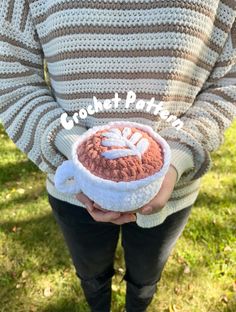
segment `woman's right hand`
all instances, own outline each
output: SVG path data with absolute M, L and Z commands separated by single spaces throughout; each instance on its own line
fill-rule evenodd
M 130 222 L 132 222 L 136 221 L 136 215 L 133 213 L 125 213 L 109 211 L 104 209 L 94 202 L 82 192 L 79 193 L 75 195 L 75 197 L 86 206 L 88 212 L 92 217 L 95 221 L 102 222 L 110 222 L 119 225 Z

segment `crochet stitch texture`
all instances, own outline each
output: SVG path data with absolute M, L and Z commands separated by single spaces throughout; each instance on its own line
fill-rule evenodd
M 199 192 L 201 178 L 211 167 L 210 152 L 217 150 L 224 140 L 224 132 L 231 124 L 236 115 L 236 0 L 230 0 L 80 0 L 1 0 L 0 15 L 0 119 L 9 136 L 19 149 L 27 155 L 43 172 L 47 173 L 46 186 L 49 193 L 58 198 L 84 207 L 84 205 L 71 196 L 58 192 L 54 186 L 54 174 L 57 167 L 70 156 L 71 146 L 76 137 L 94 125 L 101 125 L 114 120 L 129 120 L 149 125 L 169 143 L 172 153 L 171 162 L 178 172 L 177 182 L 171 197 L 164 208 L 160 212 L 147 216 L 139 216 L 137 223 L 143 227 L 151 227 L 162 223 L 167 216 L 194 203 Z M 64 129 L 60 122 L 60 115 L 65 112 L 70 115 L 91 104 L 94 95 L 100 100 L 112 98 L 117 91 L 123 101 L 129 89 L 134 91 L 138 99 L 162 101 L 166 110 L 184 121 L 184 126 L 178 131 L 167 122 L 149 112 L 136 110 L 131 104 L 128 110 L 123 105 L 90 115 L 70 130 Z M 47 63 L 51 86 L 46 85 L 44 74 L 44 58 Z
M 141 159 L 138 157 L 133 157 L 133 154 L 122 157 L 109 158 L 109 154 L 107 157 L 105 152 L 111 153 L 122 147 L 121 151 L 125 150 L 130 151 L 129 146 L 127 150 L 126 142 L 120 141 L 125 144 L 120 147 L 116 145 L 120 143 L 114 140 L 116 139 L 110 140 L 106 138 L 106 134 L 114 134 L 114 132 L 109 132 L 105 130 L 99 131 L 84 142 L 79 147 L 77 152 L 79 161 L 90 171 L 94 174 L 102 178 L 114 181 L 131 181 L 144 178 L 149 176 L 160 170 L 163 165 L 163 158 L 161 146 L 146 133 L 135 128 L 128 128 L 130 132 L 127 137 L 136 138 L 131 136 L 134 134 L 140 134 L 140 136 L 136 136 L 137 140 L 145 138 L 147 140 L 148 144 L 147 152 L 142 155 Z M 107 142 L 112 144 L 104 144 Z

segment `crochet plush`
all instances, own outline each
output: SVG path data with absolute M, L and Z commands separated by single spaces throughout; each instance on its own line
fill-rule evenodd
M 156 195 L 159 190 L 170 163 L 171 152 L 168 143 L 148 126 L 133 122 L 111 122 L 104 126 L 97 126 L 90 129 L 78 138 L 72 147 L 72 160 L 65 161 L 57 168 L 54 179 L 55 185 L 60 192 L 77 193 L 81 191 L 103 208 L 114 211 L 129 211 L 137 209 L 147 203 Z
M 78 159 L 88 170 L 97 176 L 114 181 L 131 181 L 141 179 L 151 175 L 160 170 L 163 165 L 163 152 L 160 144 L 153 139 L 150 135 L 140 129 L 128 127 L 118 127 L 107 130 L 98 131 L 77 148 Z

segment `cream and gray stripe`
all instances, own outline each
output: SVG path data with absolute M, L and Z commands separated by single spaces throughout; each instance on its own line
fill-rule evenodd
M 93 96 L 102 101 L 113 98 L 116 91 L 122 100 L 118 108 L 100 111 L 79 122 L 85 130 L 95 125 L 101 125 L 113 120 L 125 119 L 148 124 L 161 134 L 169 143 L 172 151 L 172 162 L 178 173 L 178 179 L 168 207 L 159 217 L 155 215 L 154 220 L 146 219 L 139 219 L 140 225 L 151 226 L 156 225 L 170 213 L 183 208 L 182 204 L 191 205 L 196 198 L 200 186 L 198 180 L 210 169 L 211 163 L 210 152 L 216 150 L 222 142 L 225 129 L 229 127 L 236 115 L 236 0 L 184 0 L 157 1 L 149 0 L 86 0 L 76 1 L 56 0 L 50 1 L 28 0 L 2 0 L 0 14 L 0 119 L 9 136 L 21 151 L 25 153 L 40 169 L 50 175 L 51 184 L 48 178 L 48 189 L 56 196 L 69 200 L 67 196 L 58 193 L 53 185 L 53 176 L 56 169 L 69 155 L 68 146 L 65 141 L 63 128 L 60 122 L 60 115 L 66 111 L 69 116 L 93 103 Z M 154 96 L 156 105 L 161 100 L 165 109 L 183 121 L 183 127 L 178 131 L 169 123 L 150 112 L 136 110 L 135 103 L 125 108 L 125 99 L 129 90 L 135 91 L 136 99 L 148 101 Z M 44 60 L 48 65 L 49 85 L 45 82 L 44 67 Z M 74 126 L 69 142 L 73 141 L 80 130 Z

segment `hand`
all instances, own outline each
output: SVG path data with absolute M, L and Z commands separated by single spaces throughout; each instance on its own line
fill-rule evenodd
M 140 214 L 147 215 L 155 213 L 159 211 L 164 207 L 171 195 L 173 191 L 176 182 L 177 176 L 177 172 L 174 166 L 170 165 L 169 169 L 166 174 L 161 187 L 159 191 L 155 197 L 148 203 L 142 207 L 137 210 Z
M 125 213 L 109 211 L 104 209 L 100 206 L 87 197 L 84 193 L 80 192 L 75 197 L 86 206 L 88 212 L 92 217 L 95 221 L 102 222 L 110 222 L 119 225 L 130 222 L 134 222 L 136 219 L 136 215 L 133 213 Z

